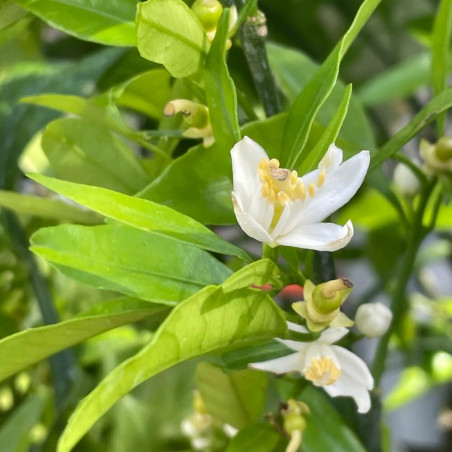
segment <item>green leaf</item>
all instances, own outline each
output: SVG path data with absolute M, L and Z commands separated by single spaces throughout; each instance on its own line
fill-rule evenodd
M 280 88 L 289 102 L 292 103 L 304 88 L 320 67 L 306 55 L 298 50 L 272 43 L 267 43 L 267 49 L 270 63 L 273 72 Z M 358 150 L 375 148 L 375 143 L 372 128 L 360 101 L 352 94 L 350 101 L 348 112 L 341 129 L 339 137 L 354 144 Z M 316 122 L 326 128 L 338 109 L 345 94 L 346 88 L 341 81 L 337 80 L 334 88 L 317 114 Z M 309 141 L 313 132 L 311 130 Z
M 362 103 L 366 106 L 374 106 L 392 100 L 403 98 L 415 92 L 416 89 L 429 83 L 431 76 L 431 55 L 427 53 L 420 54 L 389 68 L 366 82 L 355 92 Z M 452 69 L 452 60 L 449 53 L 447 68 L 448 74 Z
M 436 96 L 443 92 L 446 88 L 448 72 L 448 61 L 450 42 L 452 27 L 452 0 L 442 0 L 439 6 L 435 20 L 433 30 L 432 55 L 432 63 L 431 72 L 433 91 L 434 95 Z M 437 119 L 438 133 L 438 138 L 444 134 L 444 129 L 446 117 L 445 113 L 438 115 Z
M 0 206 L 14 211 L 20 213 L 47 218 L 53 218 L 62 221 L 66 221 L 84 224 L 100 224 L 100 218 L 91 212 L 88 212 L 61 200 L 52 198 L 45 198 L 34 196 L 20 194 L 15 192 L 3 191 L 0 190 Z
M 448 88 L 439 95 L 434 98 L 403 128 L 398 132 L 382 147 L 378 150 L 371 153 L 371 162 L 369 171 L 371 171 L 381 164 L 384 161 L 402 148 L 402 146 L 415 137 L 419 132 L 433 121 L 441 113 L 452 107 L 452 88 Z
M 137 354 L 124 362 L 107 376 L 77 407 L 59 441 L 57 452 L 69 452 L 80 439 L 107 410 L 119 399 L 148 378 L 174 365 L 192 358 L 227 348 L 233 348 L 285 334 L 286 330 L 286 323 L 279 310 L 272 300 L 263 292 L 244 287 L 236 283 L 236 279 L 245 273 L 252 275 L 256 264 L 252 264 L 232 276 L 220 287 L 209 286 L 177 306 L 161 326 L 150 343 Z M 256 284 L 263 283 L 257 277 Z
M 135 46 L 135 31 L 134 20 L 136 9 L 136 0 L 48 0 L 15 0 L 19 5 L 36 15 L 53 27 L 81 39 L 108 45 L 121 46 Z
M 352 92 L 352 85 L 348 85 L 345 92 L 340 105 L 336 113 L 333 117 L 314 148 L 310 151 L 302 162 L 299 170 L 301 174 L 305 174 L 315 169 L 331 144 L 335 142 L 348 111 L 348 107 Z
M 281 438 L 281 436 L 272 425 L 265 423 L 260 423 L 251 425 L 241 430 L 233 437 L 226 450 L 226 452 L 274 452 L 277 445 Z
M 60 177 L 66 180 L 101 186 L 133 195 L 149 182 L 149 178 L 131 149 L 120 139 L 104 128 L 88 121 L 74 118 L 65 118 L 54 121 L 47 126 L 42 138 L 42 147 L 52 167 Z
M 46 65 L 34 63 L 27 65 L 8 74 L 0 86 L 0 135 L 5 137 L 0 155 L 0 188 L 12 189 L 17 176 L 17 159 L 30 139 L 51 120 L 57 116 L 56 112 L 46 111 L 32 105 L 22 105 L 17 102 L 21 97 L 51 90 L 54 92 L 78 94 L 90 94 L 96 87 L 97 81 L 101 76 L 121 55 L 122 50 L 116 49 L 108 49 L 94 54 L 73 64 Z
M 151 303 L 130 298 L 121 298 L 98 304 L 92 309 L 75 318 L 52 325 L 28 329 L 7 337 L 0 341 L 0 355 L 6 359 L 0 359 L 0 381 L 1 381 L 54 354 L 69 347 L 73 346 L 89 338 L 123 325 L 141 320 L 149 316 L 168 310 L 167 306 L 152 304 Z
M 262 414 L 264 409 L 266 396 L 267 378 L 265 373 L 251 369 L 225 372 L 219 367 L 206 362 L 203 362 L 198 365 L 196 375 L 196 381 L 202 400 L 206 407 L 209 413 L 223 422 L 239 429 L 246 427 L 258 420 Z
M 163 110 L 165 105 L 171 98 L 170 75 L 166 70 L 160 69 L 154 69 L 138 75 L 126 81 L 118 88 L 114 88 L 114 92 L 119 90 L 121 92 L 116 103 L 121 106 L 130 108 L 134 110 L 145 114 L 151 118 L 161 119 L 163 116 Z
M 238 121 L 237 108 L 237 100 L 235 88 L 233 81 L 229 74 L 225 58 L 225 54 L 226 42 L 228 38 L 229 26 L 229 9 L 225 9 L 222 15 L 209 53 L 207 57 L 204 78 L 206 95 L 216 146 L 221 152 L 226 153 L 230 151 L 236 142 L 240 141 L 241 137 Z
M 208 42 L 204 29 L 196 16 L 182 0 L 149 0 L 138 4 L 138 10 L 136 19 L 137 37 L 137 47 L 142 57 L 154 62 L 163 64 L 173 77 L 177 78 L 190 76 L 201 69 L 204 63 Z
M 366 0 L 361 6 L 352 24 L 342 39 L 324 63 L 310 80 L 303 90 L 295 100 L 290 111 L 285 133 L 282 158 L 284 166 L 291 168 L 297 167 L 301 160 L 308 151 L 306 144 L 313 122 L 319 110 L 332 91 L 337 79 L 339 70 L 340 63 L 353 41 L 381 0 Z
M 2 452 L 28 452 L 32 446 L 30 435 L 30 430 L 40 421 L 45 405 L 47 394 L 44 397 L 40 394 L 30 394 L 27 398 L 6 420 L 2 425 L 0 431 L 0 443 L 2 446 Z
M 307 422 L 306 430 L 303 433 L 303 452 L 316 452 L 323 451 L 346 452 L 365 452 L 365 449 L 358 440 L 353 432 L 347 427 L 326 396 L 318 390 L 311 387 L 307 387 L 302 394 L 301 400 L 310 406 L 311 414 L 306 418 Z
M 119 221 L 132 227 L 147 231 L 156 231 L 196 245 L 208 250 L 220 253 L 234 255 L 246 261 L 250 260 L 249 256 L 241 249 L 229 243 L 215 234 L 209 229 L 191 218 L 163 205 L 139 198 L 129 196 L 103 188 L 77 184 L 47 177 L 42 175 L 34 174 L 29 177 L 50 189 L 109 218 Z M 0 193 L 0 205 L 2 205 L 2 198 Z
M 63 273 L 85 284 L 109 290 L 115 290 L 125 294 L 151 301 L 173 305 L 209 284 L 219 284 L 232 272 L 208 253 L 195 247 L 158 233 L 142 231 L 121 225 L 115 225 L 88 227 L 72 225 L 62 225 L 57 227 L 45 228 L 40 230 L 31 237 L 31 250 L 46 259 Z

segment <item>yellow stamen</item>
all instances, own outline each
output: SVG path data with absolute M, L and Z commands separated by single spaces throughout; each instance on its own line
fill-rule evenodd
M 291 201 L 302 200 L 306 199 L 306 190 L 303 182 L 299 179 L 296 171 L 291 171 L 284 168 L 280 168 L 280 162 L 276 159 L 271 159 L 263 158 L 258 165 L 258 174 L 262 184 L 262 196 L 272 202 L 284 207 Z
M 312 183 L 311 182 L 308 186 L 308 192 L 310 197 L 313 198 L 315 195 L 316 189 L 314 184 Z
M 326 177 L 326 174 L 325 169 L 322 169 L 319 175 L 317 183 L 317 187 L 321 187 L 325 181 Z
M 321 356 L 323 357 L 313 358 L 304 372 L 305 378 L 313 382 L 314 386 L 318 386 L 331 385 L 340 377 L 341 373 L 340 369 L 336 365 L 331 357 Z

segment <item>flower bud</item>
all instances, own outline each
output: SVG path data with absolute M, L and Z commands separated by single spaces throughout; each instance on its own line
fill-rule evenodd
M 216 0 L 196 0 L 193 4 L 191 8 L 194 13 L 198 18 L 206 31 L 208 32 L 214 30 L 216 30 L 218 22 L 222 14 L 223 8 L 220 2 Z
M 186 99 L 176 99 L 167 103 L 164 108 L 163 112 L 165 116 L 174 116 L 175 114 L 182 113 L 184 123 L 189 127 L 183 132 L 183 136 L 190 138 L 203 138 L 203 143 L 204 147 L 208 147 L 213 144 L 214 140 L 210 119 L 209 111 L 206 106 Z
M 310 410 L 307 404 L 293 399 L 289 399 L 281 411 L 284 421 L 283 425 L 286 432 L 290 434 L 296 430 L 304 431 L 306 427 L 306 421 L 303 415 L 310 414 Z
M 420 183 L 418 179 L 412 170 L 407 166 L 402 163 L 398 163 L 394 170 L 393 179 L 396 186 L 398 190 L 403 196 L 408 197 L 412 197 L 416 195 L 419 191 L 420 187 Z
M 427 170 L 430 172 L 439 174 L 448 171 L 452 171 L 452 138 L 446 137 L 442 137 L 436 144 L 432 144 L 425 140 L 422 140 L 420 144 L 420 152 L 425 162 Z
M 320 331 L 330 326 L 337 327 L 349 327 L 353 325 L 352 321 L 340 311 L 340 307 L 351 292 L 353 287 L 352 283 L 347 278 L 342 278 L 334 280 L 315 286 L 311 281 L 307 280 L 304 287 L 304 295 L 305 301 L 292 304 L 292 308 L 302 317 L 306 320 L 308 328 L 312 331 Z
M 392 312 L 388 307 L 381 303 L 367 303 L 360 306 L 359 307 L 356 314 L 355 321 L 357 327 L 361 333 L 368 337 L 379 337 L 385 334 L 389 328 L 392 318 Z

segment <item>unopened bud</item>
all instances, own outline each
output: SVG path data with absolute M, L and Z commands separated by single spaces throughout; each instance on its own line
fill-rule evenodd
M 420 183 L 418 179 L 412 170 L 406 165 L 402 163 L 398 163 L 394 170 L 393 179 L 396 186 L 399 192 L 403 195 L 407 197 L 412 197 L 416 195 L 419 191 L 420 187 Z
M 284 428 L 287 433 L 291 434 L 293 431 L 298 430 L 303 431 L 306 427 L 306 421 L 303 415 L 310 414 L 310 410 L 308 405 L 303 402 L 292 399 L 289 399 L 282 409 L 281 411 L 284 421 Z
M 425 140 L 421 140 L 420 147 L 420 152 L 425 162 L 427 171 L 435 173 L 442 173 L 446 171 L 452 171 L 452 138 L 446 137 L 442 137 L 436 144 L 432 144 Z
M 14 403 L 14 396 L 12 391 L 9 386 L 4 386 L 4 387 L 0 389 L 0 411 L 7 411 L 11 409 L 13 407 Z
M 222 13 L 223 8 L 220 2 L 216 0 L 196 0 L 193 4 L 191 8 L 194 13 L 198 18 L 206 31 L 208 32 L 216 29 L 217 25 Z
M 46 426 L 40 423 L 34 425 L 30 431 L 29 433 L 30 437 L 30 441 L 35 444 L 39 444 L 43 442 L 46 438 L 48 434 L 48 430 Z
M 23 372 L 18 375 L 17 376 L 14 381 L 14 386 L 17 392 L 21 394 L 25 394 L 28 390 L 30 388 L 31 382 L 31 378 L 29 374 L 25 372 Z
M 360 332 L 369 337 L 379 337 L 385 334 L 389 328 L 392 318 L 392 312 L 388 307 L 381 303 L 366 303 L 358 307 L 355 319 L 355 323 Z

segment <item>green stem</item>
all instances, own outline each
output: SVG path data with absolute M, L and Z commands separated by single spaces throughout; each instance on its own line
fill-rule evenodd
M 412 171 L 417 177 L 422 185 L 425 186 L 428 182 L 428 180 L 426 176 L 423 172 L 414 162 L 404 155 L 400 153 L 393 154 L 393 158 L 404 164 L 409 167 Z
M 267 116 L 273 116 L 281 111 L 281 105 L 278 92 L 276 86 L 270 67 L 265 46 L 265 40 L 267 35 L 266 22 L 265 16 L 256 9 L 252 16 L 248 17 L 244 24 L 240 27 L 240 35 L 244 54 L 248 64 L 259 98 L 262 103 Z M 242 6 L 244 5 L 244 0 L 239 0 Z
M 413 270 L 416 256 L 419 248 L 425 236 L 429 231 L 423 225 L 423 220 L 426 208 L 431 194 L 436 183 L 436 179 L 427 186 L 421 195 L 420 202 L 416 211 L 411 232 L 408 238 L 408 244 L 397 277 L 396 284 L 391 301 L 391 307 L 393 314 L 393 320 L 388 331 L 380 340 L 377 350 L 372 369 L 375 381 L 375 386 L 378 386 L 384 370 L 390 337 L 394 331 L 400 329 L 400 325 L 407 308 L 407 300 L 405 295 L 406 287 Z
M 153 152 L 166 160 L 171 160 L 171 158 L 166 152 L 155 145 L 135 136 L 131 136 L 130 138 L 131 138 L 143 147 Z
M 277 248 L 270 247 L 267 243 L 263 243 L 262 248 L 262 258 L 267 259 L 269 259 L 277 264 L 278 258 L 278 252 Z

